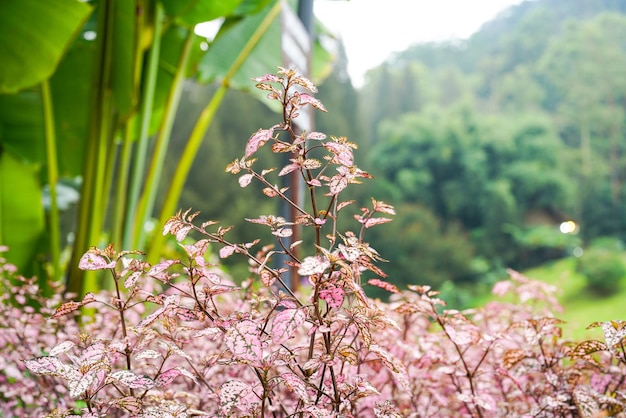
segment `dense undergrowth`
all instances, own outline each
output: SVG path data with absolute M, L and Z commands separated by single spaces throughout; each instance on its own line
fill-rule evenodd
M 281 199 L 298 212 L 293 220 L 267 214 L 246 221 L 267 226 L 276 239 L 274 243 L 235 243 L 228 240 L 228 228 L 213 222 L 195 223 L 195 212 L 180 212 L 164 225 L 163 233 L 173 235 L 186 255 L 150 265 L 138 251 L 117 251 L 114 246 L 90 249 L 82 258 L 79 267 L 108 274 L 113 290 L 62 300 L 60 287 L 53 298 L 42 298 L 35 280 L 21 277 L 9 263 L 0 262 L 4 293 L 0 305 L 0 412 L 3 416 L 164 417 L 502 417 L 594 417 L 620 414 L 626 404 L 623 393 L 626 377 L 625 322 L 614 321 L 592 324 L 603 329 L 605 341 L 568 342 L 562 338 L 554 287 L 509 270 L 510 279 L 496 284 L 495 295 L 513 294 L 513 302 L 491 302 L 483 307 L 466 311 L 448 310 L 436 291 L 417 284 L 401 291 L 385 281 L 378 253 L 366 240 L 367 229 L 389 222 L 394 208 L 373 198 L 369 207 L 353 210 L 353 223 L 340 221 L 339 213 L 352 210 L 353 202 L 340 200 L 343 189 L 371 176 L 356 166 L 352 152 L 356 146 L 345 138 L 328 137 L 319 132 L 297 132 L 293 121 L 306 105 L 325 112 L 324 106 L 311 95 L 316 87 L 290 69 L 256 78 L 257 86 L 283 106 L 283 121 L 255 133 L 249 138 L 244 155 L 226 168 L 238 177 L 242 188 L 254 181 L 262 182 L 266 198 Z M 211 249 L 222 258 L 241 255 L 249 260 L 250 276 L 236 285 L 209 255 Z M 257 168 L 256 151 L 267 143 L 275 153 L 288 153 L 290 162 L 282 168 Z M 296 172 L 306 186 L 306 205 L 291 198 L 287 189 L 277 186 L 278 178 Z M 392 294 L 388 303 L 366 297 L 363 286 L 379 286 Z M 307 245 L 291 238 L 299 228 L 311 228 L 313 241 Z M 296 289 L 285 279 L 291 270 L 309 284 Z M 278 254 L 288 259 L 283 265 L 274 265 Z M 362 282 L 366 271 L 379 277 Z

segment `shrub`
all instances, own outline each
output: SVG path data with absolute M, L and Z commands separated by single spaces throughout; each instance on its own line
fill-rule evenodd
M 585 278 L 589 289 L 595 293 L 602 295 L 612 294 L 620 286 L 620 282 L 626 275 L 626 266 L 624 262 L 624 255 L 620 243 L 613 240 L 609 243 L 605 238 L 597 242 L 594 242 L 583 254 L 578 260 L 577 269 Z
M 377 267 L 378 253 L 363 240 L 366 229 L 387 222 L 394 209 L 378 200 L 356 212 L 355 230 L 340 230 L 337 213 L 351 204 L 339 199 L 342 189 L 368 175 L 353 165 L 352 146 L 345 138 L 328 138 L 316 132 L 296 134 L 291 122 L 302 106 L 311 105 L 323 111 L 323 105 L 307 94 L 291 89 L 296 85 L 313 92 L 315 87 L 290 69 L 257 79 L 258 86 L 283 105 L 284 122 L 251 135 L 244 157 L 228 165 L 244 188 L 254 179 L 266 185 L 266 196 L 282 198 L 301 213 L 293 222 L 269 214 L 247 221 L 267 226 L 276 238 L 276 246 L 228 241 L 228 229 L 208 221 L 196 226 L 192 211 L 180 212 L 165 224 L 164 233 L 173 235 L 187 255 L 179 260 L 164 260 L 154 265 L 145 262 L 139 252 L 91 248 L 81 259 L 80 268 L 110 273 L 114 289 L 63 303 L 41 298 L 34 282 L 20 277 L 0 258 L 0 276 L 8 290 L 0 304 L 0 360 L 0 397 L 3 416 L 96 417 L 402 417 L 596 416 L 620 413 L 624 408 L 626 322 L 616 321 L 594 324 L 603 329 L 606 343 L 592 340 L 573 345 L 562 340 L 558 321 L 551 313 L 558 305 L 554 297 L 555 288 L 510 271 L 511 280 L 498 283 L 493 290 L 498 294 L 512 292 L 520 298 L 516 304 L 491 303 L 483 309 L 461 312 L 449 309 L 430 287 L 412 285 L 403 293 L 384 281 L 384 273 Z M 309 188 L 309 212 L 292 200 L 268 178 L 271 169 L 254 170 L 253 153 L 269 141 L 274 152 L 291 152 L 292 159 L 278 174 L 299 171 Z M 221 258 L 243 254 L 250 262 L 250 277 L 238 286 L 206 259 L 208 246 L 216 246 Z M 302 257 L 295 250 L 300 243 L 285 244 L 297 224 L 314 230 L 314 250 Z M 389 304 L 365 297 L 360 279 L 366 270 L 379 275 L 367 283 L 393 292 Z M 284 279 L 290 267 L 309 282 L 309 287 L 296 292 Z M 327 150 L 327 157 L 316 161 L 307 157 L 311 148 Z M 272 267 L 272 259 L 278 252 L 290 258 L 285 266 Z M 94 309 L 89 316 L 80 316 L 83 307 Z M 285 131 L 288 141 L 281 140 L 276 132 Z

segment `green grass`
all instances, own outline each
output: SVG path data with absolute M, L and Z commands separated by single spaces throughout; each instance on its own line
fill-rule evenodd
M 554 311 L 555 316 L 567 322 L 562 326 L 564 338 L 573 340 L 590 339 L 602 339 L 602 332 L 598 329 L 586 329 L 589 324 L 598 321 L 618 320 L 619 319 L 626 320 L 626 278 L 622 279 L 618 288 L 610 295 L 602 297 L 590 292 L 586 287 L 585 278 L 576 272 L 576 258 L 566 258 L 547 263 L 539 267 L 523 272 L 525 276 L 551 284 L 558 288 L 557 298 L 564 310 L 563 312 Z M 481 300 L 479 306 L 483 305 L 488 300 L 494 300 L 495 296 L 491 295 Z

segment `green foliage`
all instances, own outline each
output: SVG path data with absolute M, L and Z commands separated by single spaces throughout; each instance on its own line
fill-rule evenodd
M 448 281 L 455 282 L 473 280 L 473 271 L 474 248 L 467 236 L 457 224 L 443 226 L 432 212 L 427 208 L 414 204 L 404 204 L 396 208 L 397 218 L 385 227 L 383 231 L 371 230 L 370 240 L 376 244 L 382 257 L 390 262 L 384 266 L 385 273 L 389 274 L 389 280 L 402 288 L 409 284 L 429 284 L 435 286 L 439 286 Z
M 89 247 L 98 245 L 105 236 L 123 246 L 148 249 L 152 259 L 159 256 L 161 243 L 157 238 L 146 248 L 145 226 L 155 211 L 155 196 L 168 150 L 170 134 L 185 79 L 199 77 L 205 82 L 219 80 L 221 88 L 203 104 L 204 111 L 190 122 L 196 126 L 187 142 L 178 147 L 184 149 L 161 204 L 160 218 L 165 220 L 175 212 L 183 184 L 206 131 L 211 124 L 226 90 L 255 75 L 273 68 L 280 59 L 281 14 L 288 5 L 274 0 L 183 1 L 129 0 L 94 1 L 64 0 L 45 6 L 30 0 L 8 4 L 0 17 L 0 26 L 9 29 L 0 33 L 1 83 L 0 94 L 0 182 L 8 186 L 0 188 L 0 243 L 11 245 L 9 259 L 30 275 L 41 260 L 49 260 L 55 267 L 54 277 L 59 278 L 61 246 L 71 234 L 73 245 L 72 267 Z M 73 226 L 60 232 L 57 182 L 80 183 L 80 198 Z M 68 290 L 80 293 L 84 290 L 97 290 L 94 276 L 74 269 L 69 272 Z M 195 23 L 224 17 L 217 39 L 211 42 L 194 34 Z M 24 230 L 18 238 L 12 229 L 21 224 Z M 46 207 L 41 198 L 44 189 L 49 191 Z
M 0 94 L 15 93 L 26 88 L 32 87 L 51 76 L 58 64 L 68 44 L 74 37 L 90 13 L 92 8 L 87 4 L 73 0 L 61 0 L 54 2 L 41 2 L 37 0 L 3 1 L 0 25 L 3 29 L 3 36 L 0 36 L 0 57 L 3 63 L 0 67 Z
M 486 24 L 468 40 L 416 45 L 400 53 L 370 72 L 361 93 L 361 116 L 369 130 L 366 151 L 372 162 L 372 174 L 379 178 L 376 194 L 392 202 L 423 205 L 431 210 L 443 226 L 456 222 L 471 239 L 477 253 L 494 265 L 527 267 L 564 254 L 578 238 L 587 241 L 604 234 L 626 238 L 626 206 L 622 203 L 626 192 L 626 149 L 622 140 L 626 132 L 626 84 L 621 74 L 626 64 L 626 7 L 619 1 L 543 0 L 521 3 Z M 581 228 L 579 237 L 566 236 L 558 232 L 558 224 L 573 218 Z M 530 219 L 538 214 L 541 220 L 538 224 Z
M 551 128 L 549 119 L 532 114 L 494 120 L 479 114 L 462 104 L 449 110 L 430 108 L 419 114 L 407 114 L 392 122 L 388 121 L 381 125 L 381 136 L 387 139 L 373 147 L 371 154 L 374 175 L 380 177 L 378 194 L 389 200 L 423 205 L 431 209 L 445 226 L 458 223 L 463 230 L 470 233 L 473 243 L 482 255 L 494 260 L 518 264 L 520 251 L 526 246 L 523 242 L 511 239 L 510 232 L 503 229 L 503 225 L 510 224 L 520 228 L 525 227 L 525 215 L 533 210 L 556 214 L 569 211 L 573 206 L 573 186 L 562 165 L 561 159 L 568 151 Z M 525 263 L 533 264 L 544 259 L 540 257 L 535 260 L 526 258 Z
M 596 293 L 602 295 L 609 295 L 619 290 L 622 279 L 626 276 L 626 264 L 624 260 L 624 255 L 623 246 L 620 241 L 611 238 L 607 239 L 605 238 L 594 241 L 584 252 L 582 256 L 578 259 L 577 270 L 585 277 L 588 289 Z

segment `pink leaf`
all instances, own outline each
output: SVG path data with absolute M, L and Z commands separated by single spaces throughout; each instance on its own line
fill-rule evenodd
M 302 162 L 302 167 L 305 169 L 310 170 L 314 170 L 319 168 L 323 165 L 322 164 L 319 160 L 315 159 L 307 159 Z
M 188 360 L 191 360 L 191 356 L 184 351 L 174 343 L 166 340 L 162 341 L 160 341 L 159 344 L 162 348 L 166 349 L 168 353 L 173 353 Z
M 253 175 L 251 174 L 245 174 L 241 176 L 240 176 L 238 181 L 240 186 L 243 188 L 247 187 L 252 181 L 253 179 Z
M 324 144 L 325 148 L 334 154 L 333 162 L 341 164 L 345 166 L 350 167 L 354 165 L 354 159 L 352 149 L 348 145 L 336 142 L 328 142 Z
M 227 333 L 225 339 L 225 343 L 235 359 L 258 364 L 262 358 L 262 344 L 260 336 L 260 331 L 258 326 L 253 320 L 244 320 L 235 324 Z
M 260 129 L 250 137 L 247 143 L 245 153 L 245 157 L 247 158 L 251 156 L 263 145 L 270 139 L 273 137 L 274 127 L 268 129 Z
M 116 262 L 114 261 L 109 261 L 103 257 L 99 255 L 90 252 L 86 252 L 81 258 L 79 262 L 79 268 L 83 270 L 97 270 L 110 269 L 115 268 Z
M 227 414 L 238 408 L 240 406 L 246 406 L 247 402 L 246 397 L 252 392 L 252 388 L 247 383 L 237 380 L 229 380 L 220 387 L 220 400 L 222 412 Z
M 514 287 L 512 282 L 508 281 L 500 281 L 495 284 L 492 289 L 493 294 L 501 297 L 513 290 Z
M 125 279 L 124 283 L 124 287 L 127 289 L 134 287 L 137 281 L 143 274 L 143 272 L 139 271 L 137 271 L 132 273 Z
M 102 343 L 96 343 L 89 346 L 81 353 L 80 358 L 80 367 L 87 368 L 101 361 L 106 353 L 106 346 Z
M 302 309 L 284 309 L 277 314 L 274 319 L 271 332 L 273 342 L 276 344 L 280 344 L 294 336 L 296 330 L 306 321 L 306 315 Z
M 150 349 L 146 349 L 138 353 L 135 357 L 135 359 L 139 360 L 140 359 L 152 359 L 156 358 L 161 357 L 161 354 L 155 350 Z
M 310 395 L 307 390 L 307 386 L 300 377 L 293 373 L 288 372 L 281 374 L 281 377 L 284 381 L 289 390 L 293 392 L 306 404 L 310 403 L 311 399 Z
M 191 230 L 191 226 L 184 225 L 186 226 L 181 226 L 176 232 L 175 237 L 178 242 L 182 242 L 186 237 L 190 231 Z
M 70 350 L 75 344 L 71 341 L 66 341 L 61 343 L 60 343 L 50 350 L 49 355 L 52 356 L 56 356 L 59 354 L 64 353 Z
M 162 387 L 167 385 L 171 383 L 174 379 L 182 374 L 180 370 L 179 370 L 175 368 L 173 369 L 168 370 L 165 372 L 160 374 L 155 381 L 155 385 L 158 387 Z
M 97 379 L 97 375 L 92 372 L 81 376 L 77 379 L 68 381 L 68 385 L 70 390 L 69 393 L 70 397 L 75 398 L 80 397 Z
M 373 211 L 387 214 L 391 215 L 395 215 L 395 210 L 392 206 L 381 201 L 378 201 L 374 199 L 372 199 Z
M 141 408 L 142 404 L 141 400 L 133 396 L 126 396 L 112 401 L 112 404 L 119 408 L 127 411 L 134 416 L 140 416 Z M 94 418 L 96 418 L 100 415 L 94 414 Z M 84 413 L 81 417 L 85 417 Z
M 155 265 L 149 270 L 147 274 L 151 276 L 157 275 L 163 271 L 167 270 L 171 265 L 177 264 L 180 262 L 177 260 L 165 260 Z
M 326 138 L 327 136 L 326 134 L 319 132 L 311 132 L 307 134 L 306 139 L 309 140 L 322 140 Z
M 230 256 L 237 250 L 237 246 L 235 245 L 228 245 L 223 247 L 219 250 L 219 254 L 220 258 L 226 258 Z
M 348 186 L 348 178 L 340 174 L 338 174 L 333 176 L 330 180 L 329 185 L 331 195 L 336 195 L 338 194 L 344 189 Z
M 388 218 L 369 218 L 363 223 L 365 228 L 369 228 L 373 226 L 382 224 L 387 223 L 392 221 L 392 219 Z
M 446 330 L 451 339 L 455 344 L 460 345 L 466 345 L 471 344 L 474 340 L 473 333 L 463 330 L 457 331 L 452 327 L 446 325 Z
M 109 374 L 107 377 L 107 382 L 116 381 L 130 388 L 137 389 L 150 389 L 155 386 L 155 382 L 147 376 L 138 375 L 133 372 L 129 370 L 119 370 Z
M 330 307 L 335 308 L 339 308 L 343 304 L 344 298 L 345 293 L 343 289 L 339 287 L 331 287 L 333 288 L 328 288 L 321 290 L 319 294 L 320 298 L 325 301 Z
M 289 237 L 293 235 L 293 231 L 291 228 L 283 227 L 272 232 L 272 234 L 276 236 L 281 238 L 285 238 Z
M 58 358 L 54 357 L 45 356 L 37 358 L 24 361 L 26 367 L 33 373 L 40 375 L 57 376 L 61 376 L 66 374 L 68 366 L 61 362 Z
M 86 304 L 82 302 L 69 301 L 64 303 L 58 307 L 55 311 L 55 312 L 51 317 L 54 319 L 58 318 L 62 316 L 66 315 L 79 309 Z
M 283 79 L 279 77 L 274 74 L 265 74 L 265 75 L 258 77 L 252 78 L 252 80 L 258 83 L 270 82 L 271 83 L 278 83 L 282 82 Z
M 309 104 L 315 108 L 323 112 L 327 112 L 327 111 L 322 102 L 310 95 L 305 93 L 299 93 L 300 101 L 301 104 L 304 105 Z
M 271 226 L 274 221 L 274 218 L 270 216 L 262 215 L 258 218 L 245 218 L 245 220 L 251 223 L 252 223 Z
M 270 286 L 275 282 L 276 278 L 276 276 L 266 269 L 263 269 L 260 273 L 259 272 L 262 283 L 266 286 Z
M 209 296 L 213 296 L 221 294 L 228 293 L 236 291 L 240 289 L 240 287 L 233 286 L 220 284 L 217 284 L 213 285 L 204 287 L 203 292 L 207 294 Z
M 304 276 L 308 276 L 318 274 L 322 274 L 330 267 L 330 263 L 325 259 L 315 256 L 317 257 L 307 257 L 302 261 L 298 270 L 298 274 Z
M 300 167 L 298 164 L 294 163 L 283 167 L 279 173 L 279 176 L 283 176 L 288 174 L 296 170 Z
M 396 286 L 392 284 L 385 281 L 383 281 L 379 279 L 370 279 L 369 281 L 368 279 L 368 284 L 384 289 L 392 293 L 397 293 L 399 294 L 400 292 Z
M 272 187 L 267 187 L 262 190 L 265 195 L 271 198 L 271 197 L 275 197 L 278 196 L 278 193 L 276 189 Z
M 141 320 L 136 326 L 138 328 L 142 328 L 150 324 L 156 320 L 165 310 L 165 307 L 160 307 L 160 308 L 154 311 Z
M 331 412 L 326 409 L 315 406 L 309 406 L 309 407 L 303 410 L 304 411 L 312 418 L 333 418 L 337 417 L 337 413 Z
M 392 373 L 394 377 L 401 387 L 408 392 L 410 392 L 411 388 L 407 371 L 403 364 L 394 357 L 388 352 L 381 347 L 375 344 L 371 344 L 369 348 L 371 352 L 375 354 L 382 362 Z

